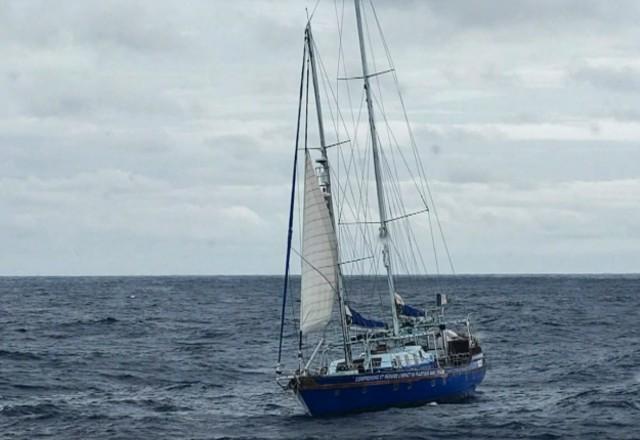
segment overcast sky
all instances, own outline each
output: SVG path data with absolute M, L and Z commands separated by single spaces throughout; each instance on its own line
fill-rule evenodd
M 289 178 L 306 7 L 313 9 L 313 1 L 59 1 L 3 1 L 0 7 L 0 271 L 3 275 L 55 274 L 277 274 L 283 270 Z M 438 1 L 375 1 L 394 59 L 406 104 L 429 174 L 456 269 L 463 273 L 640 272 L 640 1 Z M 315 38 L 326 64 L 335 72 L 336 13 L 333 0 L 321 0 L 314 19 Z M 345 32 L 355 33 L 353 25 L 345 21 Z

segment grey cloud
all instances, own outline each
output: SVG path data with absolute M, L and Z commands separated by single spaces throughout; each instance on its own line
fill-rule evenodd
M 632 109 L 626 108 L 628 109 L 621 109 L 613 110 L 605 114 L 605 116 L 613 118 L 620 121 L 640 121 L 640 110 L 636 109 Z
M 597 88 L 602 88 L 625 94 L 631 92 L 636 92 L 640 91 L 640 70 L 627 66 L 617 67 L 613 66 L 601 67 L 591 67 L 587 66 L 576 70 L 573 74 L 573 79 L 579 82 L 585 83 Z
M 305 9 L 301 2 L 191 2 L 188 8 L 171 1 L 93 2 L 8 1 L 0 9 L 0 197 L 0 273 L 278 273 L 284 245 Z M 602 255 L 621 255 L 640 262 L 629 243 L 637 244 L 638 139 L 634 139 L 638 84 L 631 62 L 638 59 L 638 2 L 570 1 L 507 2 L 455 1 L 406 2 L 374 1 L 393 55 L 405 99 L 459 269 L 472 272 L 496 270 L 488 262 L 506 271 L 544 271 L 574 257 L 577 262 L 570 270 L 599 270 Z M 312 23 L 319 50 L 334 88 L 338 47 L 334 2 L 322 1 Z M 346 0 L 343 41 L 349 74 L 359 74 L 352 5 Z M 390 125 L 404 148 L 408 143 L 397 101 L 385 100 Z M 579 131 L 578 139 L 534 136 L 551 129 L 563 136 L 565 126 Z M 372 37 L 376 68 L 383 68 L 386 61 L 378 40 Z M 382 93 L 393 98 L 390 78 L 379 77 Z M 363 88 L 352 82 L 352 95 L 356 112 Z M 329 137 L 335 137 L 328 101 L 324 99 Z M 544 251 L 551 244 L 562 252 L 562 262 Z M 606 138 L 614 130 L 627 131 L 622 140 Z M 312 111 L 310 144 L 318 142 Z M 345 120 L 351 121 L 350 109 L 343 106 Z M 387 149 L 389 159 L 400 159 Z
M 615 9 L 607 0 L 529 0 L 509 1 L 505 0 L 488 3 L 482 0 L 425 1 L 414 0 L 402 2 L 402 9 L 412 11 L 411 15 L 439 22 L 451 30 L 456 29 L 461 33 L 471 30 L 485 29 L 490 32 L 507 28 L 515 28 L 534 24 L 539 28 L 555 28 L 559 30 L 564 26 L 574 27 L 586 23 L 596 27 L 620 24 L 628 25 L 632 24 L 640 11 L 637 2 L 630 0 L 617 1 Z M 398 2 L 386 0 L 375 2 L 376 7 L 386 14 L 398 14 Z

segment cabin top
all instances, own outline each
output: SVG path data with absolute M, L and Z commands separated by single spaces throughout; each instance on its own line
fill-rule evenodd
M 435 355 L 430 352 L 426 352 L 420 345 L 413 345 L 411 346 L 399 347 L 388 352 L 373 354 L 367 358 L 366 354 L 362 353 L 359 357 L 353 359 L 353 367 L 359 372 L 384 370 L 385 369 L 396 369 L 435 365 Z M 353 374 L 354 370 L 346 370 L 346 365 L 344 359 L 339 359 L 331 362 L 328 369 L 328 374 Z

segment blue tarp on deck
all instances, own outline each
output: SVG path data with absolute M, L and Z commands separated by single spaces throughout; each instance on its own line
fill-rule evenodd
M 347 309 L 347 316 L 350 321 L 349 324 L 355 326 L 366 328 L 385 328 L 384 322 L 366 318 L 358 312 L 349 306 Z
M 403 304 L 398 304 L 400 314 L 405 316 L 412 317 L 424 317 L 425 315 L 425 311 L 421 309 L 407 305 Z

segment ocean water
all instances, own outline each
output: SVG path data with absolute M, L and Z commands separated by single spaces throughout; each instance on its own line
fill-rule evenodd
M 404 298 L 418 304 L 430 301 L 437 288 L 453 297 L 452 311 L 471 312 L 490 367 L 475 397 L 463 403 L 397 409 L 326 419 L 307 418 L 295 400 L 275 385 L 273 371 L 277 353 L 281 281 L 280 277 L 174 277 L 0 278 L 0 439 L 90 439 L 347 438 L 433 438 L 640 439 L 640 276 L 468 276 L 443 278 L 402 278 L 399 286 Z M 353 291 L 367 292 L 368 280 L 351 280 Z

